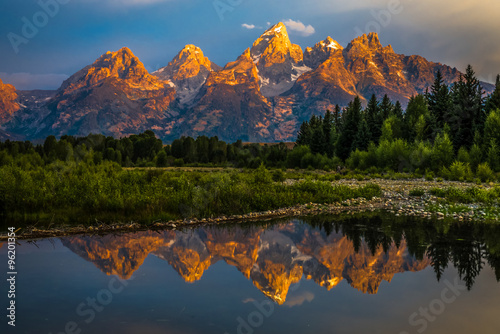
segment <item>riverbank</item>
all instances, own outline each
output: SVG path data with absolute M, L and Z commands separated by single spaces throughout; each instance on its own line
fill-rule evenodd
M 390 180 L 386 179 L 356 180 L 343 179 L 331 182 L 331 186 L 340 189 L 348 188 L 354 190 L 380 187 L 380 196 L 365 198 L 360 196 L 330 203 L 309 203 L 271 210 L 261 211 L 244 214 L 223 215 L 207 218 L 191 218 L 164 220 L 153 220 L 147 223 L 140 223 L 133 221 L 118 221 L 111 223 L 107 223 L 97 220 L 92 224 L 86 225 L 80 224 L 73 226 L 66 224 L 44 228 L 38 228 L 35 224 L 20 229 L 17 234 L 19 239 L 27 239 L 49 237 L 55 237 L 79 234 L 101 234 L 113 232 L 125 232 L 155 229 L 180 229 L 197 227 L 201 225 L 239 223 L 270 220 L 278 218 L 299 217 L 324 214 L 329 215 L 351 214 L 381 210 L 399 216 L 412 216 L 424 219 L 446 219 L 458 221 L 473 221 L 493 223 L 500 223 L 500 212 L 498 204 L 498 185 L 493 183 L 473 186 L 469 183 L 445 181 L 428 181 L 420 179 L 408 180 Z M 282 183 L 287 187 L 295 188 L 305 180 L 287 179 Z M 6 235 L 2 232 L 0 240 L 6 240 Z M 463 203 L 469 199 L 472 203 Z

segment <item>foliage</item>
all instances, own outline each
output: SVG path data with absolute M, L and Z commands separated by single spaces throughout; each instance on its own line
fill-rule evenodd
M 28 170 L 12 165 L 0 167 L 0 187 L 1 193 L 0 206 L 4 213 L 12 216 L 16 214 L 26 217 L 42 217 L 50 212 L 57 219 L 71 219 L 92 221 L 93 217 L 111 216 L 118 217 L 139 217 L 151 219 L 160 217 L 183 218 L 238 214 L 274 209 L 312 202 L 321 203 L 331 203 L 359 197 L 370 198 L 381 195 L 381 187 L 371 184 L 357 188 L 332 185 L 330 181 L 305 180 L 289 185 L 283 183 L 285 176 L 281 170 L 271 172 L 262 165 L 253 171 L 242 171 L 230 170 L 226 172 L 168 171 L 160 169 L 122 169 L 116 162 L 104 162 L 98 165 L 58 161 L 46 166 Z
M 409 193 L 409 196 L 421 197 L 422 196 L 425 194 L 425 190 L 424 190 L 420 188 L 414 188 L 416 189 L 412 189 Z

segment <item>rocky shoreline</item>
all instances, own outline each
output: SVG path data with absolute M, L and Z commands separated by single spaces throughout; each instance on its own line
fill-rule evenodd
M 479 221 L 500 222 L 500 211 L 498 207 L 492 209 L 481 204 L 449 204 L 445 203 L 437 197 L 427 194 L 428 190 L 435 187 L 444 188 L 452 186 L 458 188 L 466 188 L 471 187 L 470 183 L 446 181 L 442 182 L 418 180 L 399 180 L 374 179 L 361 181 L 355 180 L 340 180 L 332 183 L 356 187 L 363 186 L 369 183 L 374 183 L 380 186 L 383 193 L 383 197 L 376 197 L 369 200 L 362 198 L 351 199 L 340 202 L 329 204 L 311 203 L 273 210 L 237 215 L 206 218 L 180 219 L 166 222 L 160 221 L 155 221 L 147 225 L 139 224 L 134 222 L 109 224 L 98 222 L 90 227 L 81 225 L 46 229 L 39 229 L 34 226 L 22 229 L 17 236 L 18 239 L 31 239 L 84 234 L 88 235 L 148 230 L 191 228 L 212 224 L 240 223 L 271 220 L 279 218 L 296 217 L 324 214 L 334 215 L 343 214 L 350 214 L 382 210 L 398 216 L 412 216 L 424 219 L 452 219 L 458 221 Z M 423 196 L 410 196 L 410 191 L 418 188 L 424 191 Z M 495 184 L 480 185 L 484 189 L 491 189 Z M 0 237 L 0 241 L 8 239 L 3 233 Z

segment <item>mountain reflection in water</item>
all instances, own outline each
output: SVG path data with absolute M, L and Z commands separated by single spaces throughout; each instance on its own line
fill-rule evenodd
M 494 240 L 494 235 L 484 231 L 477 231 L 480 227 L 465 225 L 454 225 L 441 232 L 424 224 L 389 224 L 376 219 L 365 225 L 362 219 L 353 219 L 335 223 L 318 218 L 308 224 L 296 221 L 271 225 L 255 225 L 226 227 L 212 226 L 186 231 L 147 231 L 117 235 L 65 237 L 61 239 L 62 244 L 107 274 L 129 279 L 151 253 L 167 262 L 187 283 L 200 280 L 207 269 L 221 260 L 235 267 L 263 293 L 279 304 L 284 304 L 291 285 L 297 283 L 304 277 L 329 290 L 345 279 L 352 287 L 364 293 L 376 294 L 382 281 L 390 282 L 395 274 L 409 271 L 414 273 L 432 265 L 438 278 L 450 261 L 458 270 L 460 275 L 470 288 L 483 265 L 483 258 L 487 258 L 493 268 L 497 268 L 499 253 L 487 243 L 477 242 L 477 233 L 484 233 Z

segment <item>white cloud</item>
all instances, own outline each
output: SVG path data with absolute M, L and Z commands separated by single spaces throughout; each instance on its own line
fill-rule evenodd
M 315 33 L 315 28 L 311 25 L 305 25 L 300 21 L 295 21 L 291 19 L 290 19 L 283 21 L 286 26 L 288 30 L 297 32 L 301 35 L 306 37 L 311 35 Z
M 257 27 L 253 24 L 248 24 L 244 23 L 243 25 L 242 23 L 242 27 L 248 29 L 253 29 Z

